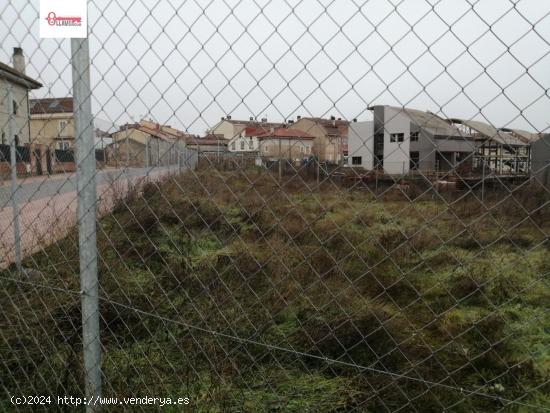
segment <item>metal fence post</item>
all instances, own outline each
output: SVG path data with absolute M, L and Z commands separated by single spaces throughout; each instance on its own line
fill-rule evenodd
M 17 160 L 15 130 L 16 128 L 15 123 L 13 103 L 13 94 L 11 82 L 7 82 L 7 90 L 5 106 L 6 110 L 9 114 L 8 121 L 8 134 L 10 145 L 10 158 L 11 180 L 11 201 L 13 217 L 14 239 L 15 258 L 17 269 L 20 273 L 22 269 L 21 260 L 21 243 L 17 202 L 15 195 L 18 188 L 17 179 Z
M 77 173 L 79 248 L 82 316 L 82 329 L 85 377 L 85 389 L 87 398 L 95 398 L 101 395 L 101 379 L 98 292 L 97 261 L 96 228 L 96 198 L 95 163 L 93 133 L 93 120 L 91 110 L 90 66 L 88 39 L 71 39 L 73 90 L 74 96 L 76 140 L 76 157 Z M 99 406 L 87 405 L 87 412 L 94 412 L 98 410 Z

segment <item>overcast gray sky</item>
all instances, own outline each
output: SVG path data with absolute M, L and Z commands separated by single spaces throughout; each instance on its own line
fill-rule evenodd
M 242 0 L 181 1 L 171 0 L 96 0 L 89 3 L 90 43 L 92 59 L 93 107 L 96 116 L 119 123 L 145 116 L 199 134 L 228 113 L 234 118 L 267 117 L 271 120 L 285 120 L 299 115 L 330 116 L 363 120 L 372 118 L 366 106 L 376 104 L 390 104 L 428 110 L 450 117 L 485 120 L 495 125 L 541 131 L 550 129 L 550 1 L 532 0 L 364 0 Z M 70 40 L 39 39 L 38 0 L 0 0 L 0 38 L 4 39 L 0 53 L 0 61 L 9 63 L 13 46 L 21 45 L 27 57 L 27 72 L 46 86 L 33 94 L 38 97 L 65 96 L 71 92 Z

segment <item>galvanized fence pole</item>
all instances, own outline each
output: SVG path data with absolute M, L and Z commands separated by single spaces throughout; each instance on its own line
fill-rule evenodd
M 101 374 L 99 324 L 97 258 L 96 229 L 96 186 L 95 175 L 96 171 L 93 136 L 93 120 L 91 110 L 90 66 L 88 39 L 71 39 L 73 89 L 74 97 L 76 137 L 76 150 L 78 206 L 79 249 L 82 316 L 82 329 L 85 375 L 85 390 L 87 399 L 99 397 L 101 393 Z M 97 406 L 87 405 L 87 412 L 97 411 Z
M 15 258 L 17 269 L 20 273 L 22 269 L 21 258 L 21 241 L 19 223 L 19 213 L 17 205 L 16 194 L 18 188 L 17 177 L 17 170 L 16 131 L 13 103 L 14 102 L 13 95 L 12 86 L 10 82 L 6 82 L 7 86 L 6 102 L 5 107 L 8 114 L 8 133 L 10 145 L 10 158 L 11 180 L 11 199 L 13 218 L 14 240 Z

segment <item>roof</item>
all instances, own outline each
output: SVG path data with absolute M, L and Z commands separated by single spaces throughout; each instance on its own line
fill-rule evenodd
M 63 97 L 61 98 L 51 98 L 35 99 L 31 99 L 29 103 L 30 111 L 31 115 L 36 114 L 48 114 L 69 113 L 73 113 L 73 97 Z
M 259 135 L 257 135 L 258 139 L 268 139 L 272 138 L 285 139 L 303 139 L 310 140 L 315 138 L 313 136 L 303 131 L 297 129 L 281 128 L 276 128 L 272 131 L 267 132 Z
M 43 85 L 39 82 L 32 78 L 22 73 L 10 66 L 6 64 L 0 62 L 0 77 L 7 78 L 13 82 L 25 87 L 28 89 L 40 89 Z
M 435 136 L 461 137 L 465 138 L 470 137 L 445 119 L 431 112 L 404 107 L 398 107 L 386 105 L 382 107 L 390 108 L 399 112 L 407 116 L 415 124 Z M 371 110 L 378 106 L 374 106 L 369 108 Z
M 529 132 L 524 130 L 518 129 L 500 128 L 500 131 L 512 133 L 516 135 L 522 139 L 527 143 L 530 143 L 540 139 L 540 135 L 536 133 Z
M 280 127 L 284 124 L 280 122 L 263 122 L 255 120 L 238 120 L 228 119 L 226 118 L 221 122 L 226 121 L 233 124 L 242 125 L 246 127 L 247 128 L 263 128 L 268 129 L 272 127 Z
M 505 145 L 516 146 L 524 146 L 528 144 L 526 141 L 519 137 L 507 132 L 500 131 L 491 125 L 483 122 L 472 120 L 466 120 L 453 118 L 449 120 L 455 123 L 464 125 L 474 130 L 485 140 L 491 140 Z

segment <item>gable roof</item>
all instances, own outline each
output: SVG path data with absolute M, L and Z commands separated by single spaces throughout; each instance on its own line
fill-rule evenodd
M 73 113 L 73 97 L 63 97 L 61 98 L 54 98 L 32 99 L 29 101 L 30 113 L 31 115 L 36 114 L 48 114 L 69 113 Z
M 32 78 L 22 73 L 10 66 L 4 63 L 0 62 L 0 77 L 11 81 L 29 89 L 40 89 L 43 85 L 39 82 Z

